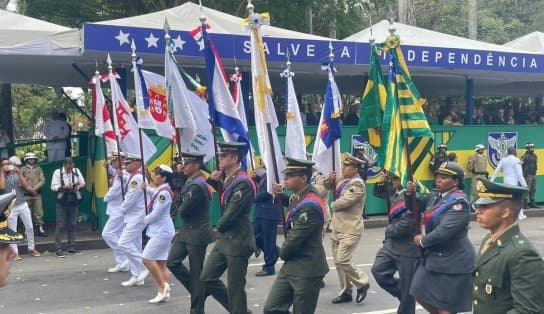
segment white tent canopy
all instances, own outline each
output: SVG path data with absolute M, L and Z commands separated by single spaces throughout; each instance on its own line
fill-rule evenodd
M 483 50 L 487 50 L 499 52 L 528 52 L 512 47 L 505 47 L 500 45 L 479 41 L 457 36 L 446 34 L 423 28 L 422 28 L 396 22 L 392 26 L 396 29 L 396 33 L 400 35 L 401 40 L 401 44 L 415 46 L 438 47 L 464 49 Z M 384 42 L 389 33 L 390 23 L 388 20 L 382 20 L 371 27 L 367 28 L 345 38 L 346 41 L 365 42 L 369 42 L 369 38 L 373 37 L 377 43 Z
M 4 10 L 0 10 L 0 53 L 6 55 L 52 55 L 75 56 L 79 54 L 80 48 L 80 38 L 78 30 L 62 26 L 10 12 Z
M 544 33 L 536 31 L 513 40 L 503 45 L 506 47 L 509 47 L 517 49 L 520 49 L 528 51 L 537 53 L 544 54 Z
M 203 13 L 208 21 L 212 26 L 212 32 L 222 34 L 243 35 L 247 36 L 249 34 L 242 29 L 242 19 L 226 13 L 205 7 L 201 10 L 198 4 L 187 2 L 179 6 L 173 8 L 138 16 L 98 22 L 94 23 L 95 24 L 149 28 L 162 29 L 166 18 L 172 29 L 189 31 L 195 29 L 199 24 L 199 18 Z M 263 36 L 270 36 L 280 38 L 311 39 L 329 40 L 328 38 L 294 31 L 272 26 L 263 26 L 262 31 Z

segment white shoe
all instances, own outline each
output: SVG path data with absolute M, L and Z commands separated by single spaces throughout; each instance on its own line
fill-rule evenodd
M 114 273 L 123 271 L 122 265 L 117 264 L 115 267 L 107 269 L 108 273 Z
M 143 281 L 149 274 L 149 271 L 146 269 L 145 269 L 138 275 L 137 279 L 138 277 L 138 279 Z
M 132 276 L 129 280 L 121 283 L 123 287 L 124 286 L 126 287 L 133 286 L 139 286 L 144 284 L 144 279 L 139 279 L 138 277 Z
M 154 298 L 149 300 L 148 302 L 152 304 L 157 304 L 159 303 L 168 301 L 170 298 L 170 294 L 168 293 L 164 294 L 162 293 L 158 293 Z
M 130 261 L 126 260 L 120 265 L 121 269 L 120 272 L 125 272 L 129 271 L 129 262 Z

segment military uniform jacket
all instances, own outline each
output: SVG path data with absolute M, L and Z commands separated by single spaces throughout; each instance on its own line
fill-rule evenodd
M 496 240 L 483 254 L 479 254 L 476 261 L 474 273 L 474 288 L 473 293 L 474 297 L 473 314 L 502 313 L 512 314 L 519 313 L 530 314 L 544 313 L 544 262 L 542 258 L 524 235 L 520 231 L 519 226 L 515 225 Z M 482 248 L 488 239 L 489 235 L 482 242 Z
M 362 212 L 365 204 L 366 190 L 365 184 L 359 176 L 350 179 L 340 180 L 335 192 L 337 195 L 336 200 L 330 205 L 334 212 L 332 219 L 332 227 L 335 232 L 354 235 L 361 235 L 364 229 L 363 224 Z
M 280 250 L 279 255 L 285 262 L 280 271 L 281 274 L 298 277 L 320 277 L 325 275 L 329 270 L 322 242 L 322 233 L 323 219 L 319 212 L 322 208 L 315 208 L 315 205 L 307 204 L 301 207 L 294 215 L 285 240 Z M 294 194 L 290 197 L 289 206 L 289 210 L 293 209 L 307 194 L 314 194 L 318 197 L 314 188 L 309 186 L 299 194 Z
M 202 173 L 198 173 L 188 179 L 181 191 L 180 195 L 181 201 L 177 209 L 183 223 L 179 231 L 178 240 L 193 245 L 206 245 L 214 241 L 213 232 L 210 223 L 210 218 L 209 214 L 211 197 L 211 193 L 207 184 L 201 174 Z
M 45 183 L 44 173 L 41 167 L 35 165 L 31 166 L 27 164 L 21 167 L 21 171 L 24 178 L 27 184 L 27 188 L 31 188 L 36 189 L 38 193 L 41 193 L 40 189 L 42 188 Z M 29 193 L 28 194 L 24 193 L 29 197 L 39 197 L 39 195 L 34 196 Z
M 385 230 L 385 239 L 382 247 L 390 253 L 402 256 L 414 257 L 419 255 L 419 249 L 413 242 L 413 237 L 417 234 L 418 228 L 416 217 L 406 206 L 405 193 L 406 189 L 395 190 L 393 187 L 389 187 L 389 202 L 391 207 L 388 214 L 389 223 Z M 374 185 L 373 193 L 375 197 L 385 199 L 385 184 L 378 183 Z
M 255 241 L 250 221 L 250 216 L 251 208 L 254 202 L 255 193 L 255 189 L 251 180 L 240 168 L 238 171 L 226 178 L 223 184 L 223 193 L 221 197 L 222 201 L 221 216 L 216 227 L 218 232 L 217 238 L 215 246 L 220 252 L 228 256 L 248 256 L 253 253 L 256 249 Z M 247 179 L 237 180 L 237 176 L 246 176 Z
M 424 251 L 424 264 L 427 270 L 448 274 L 459 274 L 472 273 L 475 257 L 474 249 L 467 235 L 470 219 L 470 214 L 469 205 L 465 194 L 459 191 L 464 197 L 457 198 L 447 206 L 446 203 L 450 195 L 453 191 L 445 192 L 439 200 L 440 194 L 435 190 L 426 196 L 418 198 L 420 205 L 425 204 L 426 211 L 423 214 L 423 219 L 439 206 L 445 205 L 445 209 L 428 224 L 432 227 L 432 232 L 427 232 L 422 238 L 422 244 Z M 412 211 L 412 194 L 406 198 L 406 206 Z
M 527 152 L 521 157 L 522 168 L 524 177 L 525 176 L 530 175 L 536 175 L 537 169 L 538 158 L 536 154 Z
M 146 235 L 152 238 L 171 238 L 174 236 L 175 230 L 173 222 L 170 216 L 170 210 L 173 197 L 172 192 L 167 182 L 155 188 L 146 187 L 146 192 L 148 196 L 147 214 L 144 218 L 144 223 L 147 227 Z
M 471 158 L 469 161 L 469 170 L 475 175 L 487 175 L 487 165 L 486 158 L 483 154 L 475 153 Z
M 140 187 L 143 182 L 144 178 L 140 171 L 130 174 L 126 184 L 125 193 L 125 198 L 121 206 L 121 212 L 124 216 L 124 223 L 132 222 L 136 222 L 141 221 L 142 223 L 145 216 L 146 206 L 144 198 L 144 190 Z
M 108 191 L 104 197 L 104 202 L 107 202 L 106 214 L 110 216 L 115 215 L 120 215 L 122 214 L 120 210 L 121 205 L 123 201 L 122 186 L 125 190 L 123 191 L 127 193 L 126 189 L 129 178 L 129 174 L 125 171 L 123 171 L 122 179 L 118 176 L 114 174 L 113 181 L 112 179 L 112 184 L 108 190 Z

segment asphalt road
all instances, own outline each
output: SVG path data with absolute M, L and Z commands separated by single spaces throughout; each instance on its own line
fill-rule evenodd
M 113 265 L 111 250 L 86 250 L 82 255 L 69 255 L 62 260 L 49 253 L 37 258 L 27 255 L 20 261 L 12 263 L 10 278 L 8 285 L 0 290 L 0 313 L 15 313 L 19 314 L 34 313 L 150 313 L 158 312 L 171 313 L 188 313 L 189 305 L 189 294 L 172 276 L 170 280 L 172 287 L 170 302 L 159 305 L 151 305 L 146 302 L 156 294 L 152 280 L 148 278 L 144 286 L 134 287 L 123 287 L 119 284 L 130 277 L 127 273 L 108 274 L 105 270 Z M 397 301 L 377 286 L 370 273 L 370 268 L 383 237 L 383 228 L 365 230 L 362 240 L 354 256 L 354 262 L 371 277 L 371 285 L 367 299 L 361 304 L 352 303 L 333 306 L 330 301 L 338 294 L 339 283 L 330 252 L 330 235 L 326 237 L 325 244 L 330 270 L 326 277 L 326 287 L 321 290 L 317 313 L 370 313 L 379 314 L 396 312 Z M 251 258 L 247 278 L 248 307 L 255 313 L 261 313 L 266 297 L 275 277 L 256 278 L 255 273 L 260 270 L 262 258 Z M 544 256 L 544 218 L 533 217 L 521 222 L 522 230 Z M 476 249 L 485 233 L 474 221 L 471 225 L 470 238 Z M 225 313 L 218 303 L 209 297 L 206 304 L 206 313 Z M 420 309 L 417 313 L 425 313 Z M 280 235 L 278 241 L 283 241 Z

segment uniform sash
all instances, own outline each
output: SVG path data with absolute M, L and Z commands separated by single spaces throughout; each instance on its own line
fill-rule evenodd
M 223 213 L 226 205 L 226 201 L 230 196 L 235 185 L 240 182 L 244 181 L 248 182 L 252 189 L 253 193 L 253 197 L 255 197 L 256 192 L 256 188 L 254 183 L 252 179 L 245 172 L 241 171 L 240 171 L 232 180 L 227 186 L 221 195 L 220 202 L 220 210 L 222 215 Z
M 126 193 L 128 189 L 128 187 L 131 181 L 136 174 L 142 174 L 141 169 L 139 169 L 131 173 L 125 185 L 125 187 L 124 192 Z M 122 171 L 121 169 L 120 171 Z
M 358 175 L 354 177 L 349 179 L 342 180 L 337 186 L 335 190 L 335 199 L 338 199 L 343 191 L 351 181 L 356 179 L 360 179 L 362 178 Z
M 161 192 L 165 190 L 169 192 L 171 197 L 173 197 L 173 192 L 168 184 L 155 190 L 149 201 L 146 209 L 146 213 L 149 214 L 152 212 L 153 208 L 153 204 L 156 198 L 160 193 Z
M 447 198 L 441 200 L 436 207 L 427 212 L 424 216 L 424 222 L 426 233 L 430 233 L 433 229 L 433 225 L 437 218 L 441 216 L 449 207 L 452 203 L 460 199 L 464 200 L 468 202 L 467 198 L 463 191 L 459 190 L 456 190 L 450 194 Z
M 196 177 L 186 184 L 184 186 L 181 191 L 182 196 L 183 195 L 189 190 L 190 186 L 194 183 L 199 186 L 204 190 L 208 192 L 207 195 L 209 201 L 212 197 L 213 193 L 213 191 L 211 187 L 207 182 L 204 176 L 200 175 L 201 176 Z
M 304 198 L 295 205 L 292 209 L 287 212 L 285 224 L 285 230 L 291 229 L 291 224 L 294 216 L 303 206 L 308 204 L 312 204 L 318 213 L 320 218 L 321 224 L 324 224 L 325 211 L 326 209 L 324 202 L 318 196 L 314 194 L 308 193 Z M 319 210 L 316 209 L 319 208 Z
M 405 200 L 401 200 L 392 205 L 388 213 L 388 217 L 389 221 L 391 221 L 402 214 L 402 213 L 406 211 L 407 209 L 406 205 Z

